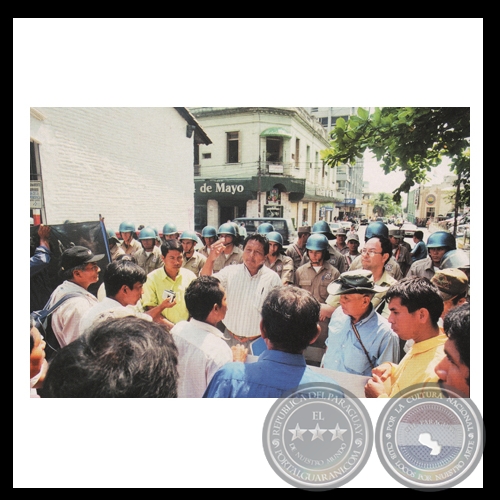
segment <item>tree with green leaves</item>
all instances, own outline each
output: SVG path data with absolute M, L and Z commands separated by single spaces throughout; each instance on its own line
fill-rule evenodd
M 413 186 L 428 181 L 428 173 L 442 162 L 443 157 L 450 158 L 450 172 L 457 175 L 455 202 L 455 211 L 457 215 L 459 206 L 470 206 L 470 108 L 459 108 L 443 107 L 439 108 L 385 107 L 375 109 L 372 114 L 365 108 L 357 108 L 357 115 L 351 115 L 347 121 L 341 117 L 337 118 L 336 125 L 330 133 L 330 148 L 322 152 L 322 159 L 332 167 L 344 164 L 354 164 L 357 158 L 362 158 L 366 150 L 372 151 L 386 174 L 398 170 L 404 172 L 405 180 L 393 193 L 394 202 L 399 203 L 401 199 L 401 193 L 408 193 Z
M 397 214 L 402 212 L 402 209 L 400 203 L 395 202 L 394 198 L 391 194 L 387 193 L 377 193 L 370 202 L 373 207 L 373 212 L 378 214 L 380 216 L 389 216 Z

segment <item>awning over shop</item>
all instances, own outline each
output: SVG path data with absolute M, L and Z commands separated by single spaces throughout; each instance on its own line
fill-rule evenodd
M 281 127 L 270 127 L 261 132 L 260 136 L 263 137 L 270 137 L 274 136 L 287 138 L 291 138 L 292 136 L 287 130 Z
M 229 179 L 225 180 L 221 179 L 216 180 L 212 179 L 195 179 L 195 202 L 198 203 L 213 199 L 228 201 L 233 200 L 248 200 L 255 199 L 260 185 L 260 191 L 265 192 L 277 187 L 282 192 L 286 192 L 290 193 L 290 198 L 294 197 L 300 200 L 304 194 L 305 190 L 305 179 L 288 178 L 272 176 L 262 176 L 260 179 L 256 176 L 251 178 Z

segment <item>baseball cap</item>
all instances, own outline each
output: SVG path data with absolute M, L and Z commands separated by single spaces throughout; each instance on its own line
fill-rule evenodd
M 359 237 L 357 233 L 352 233 L 354 234 L 350 234 L 347 238 L 347 242 L 355 240 L 355 241 L 360 242 Z
M 327 290 L 329 294 L 335 295 L 374 292 L 375 293 L 386 291 L 389 287 L 382 287 L 375 284 L 373 278 L 372 271 L 362 269 L 360 270 L 355 270 L 347 271 L 341 274 L 340 277 L 329 284 Z
M 75 246 L 65 250 L 61 256 L 61 270 L 69 270 L 84 264 L 98 261 L 104 258 L 105 254 L 100 254 L 94 255 L 91 250 L 85 247 L 81 246 Z
M 311 232 L 311 226 L 302 226 L 298 228 L 298 234 L 310 234 Z
M 389 232 L 389 236 L 392 236 L 396 238 L 403 238 L 403 231 L 399 229 L 390 229 Z
M 469 283 L 467 275 L 459 269 L 455 268 L 447 268 L 436 272 L 431 281 L 438 289 L 440 294 L 444 301 L 449 300 L 468 291 Z

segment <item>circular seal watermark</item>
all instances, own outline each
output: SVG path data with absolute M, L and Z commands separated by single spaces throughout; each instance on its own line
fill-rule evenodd
M 322 383 L 311 383 L 302 385 L 276 401 L 267 415 L 263 429 L 263 445 L 267 460 L 276 473 L 291 485 L 304 489 L 324 490 L 336 488 L 346 483 L 356 476 L 367 462 L 373 446 L 373 426 L 368 412 L 360 400 L 347 391 L 334 384 Z
M 377 423 L 375 434 L 376 449 L 383 466 L 397 481 L 410 488 L 429 491 L 450 488 L 465 479 L 475 468 L 481 458 L 484 446 L 484 424 L 479 411 L 471 400 L 458 393 L 455 389 L 437 383 L 413 386 L 397 394 L 383 409 Z

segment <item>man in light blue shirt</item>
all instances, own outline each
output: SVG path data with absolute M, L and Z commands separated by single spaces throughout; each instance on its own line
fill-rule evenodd
M 337 385 L 334 379 L 313 371 L 306 363 L 303 353 L 307 346 L 313 343 L 320 333 L 319 321 L 320 303 L 307 291 L 291 285 L 275 288 L 268 293 L 262 308 L 261 334 L 268 348 L 259 357 L 256 363 L 235 362 L 226 364 L 216 372 L 203 396 L 205 398 L 280 398 L 288 391 L 295 389 L 304 384 L 318 382 Z M 342 388 L 338 387 L 338 397 L 345 397 Z
M 375 293 L 384 292 L 387 288 L 375 285 L 371 271 L 367 270 L 352 270 L 344 273 L 336 280 L 329 285 L 328 292 L 333 295 L 340 295 L 340 305 L 331 316 L 326 343 L 327 347 L 321 366 L 325 368 L 360 375 L 371 376 L 371 369 L 386 361 L 399 363 L 399 337 L 392 329 L 388 320 L 375 311 L 370 301 Z

